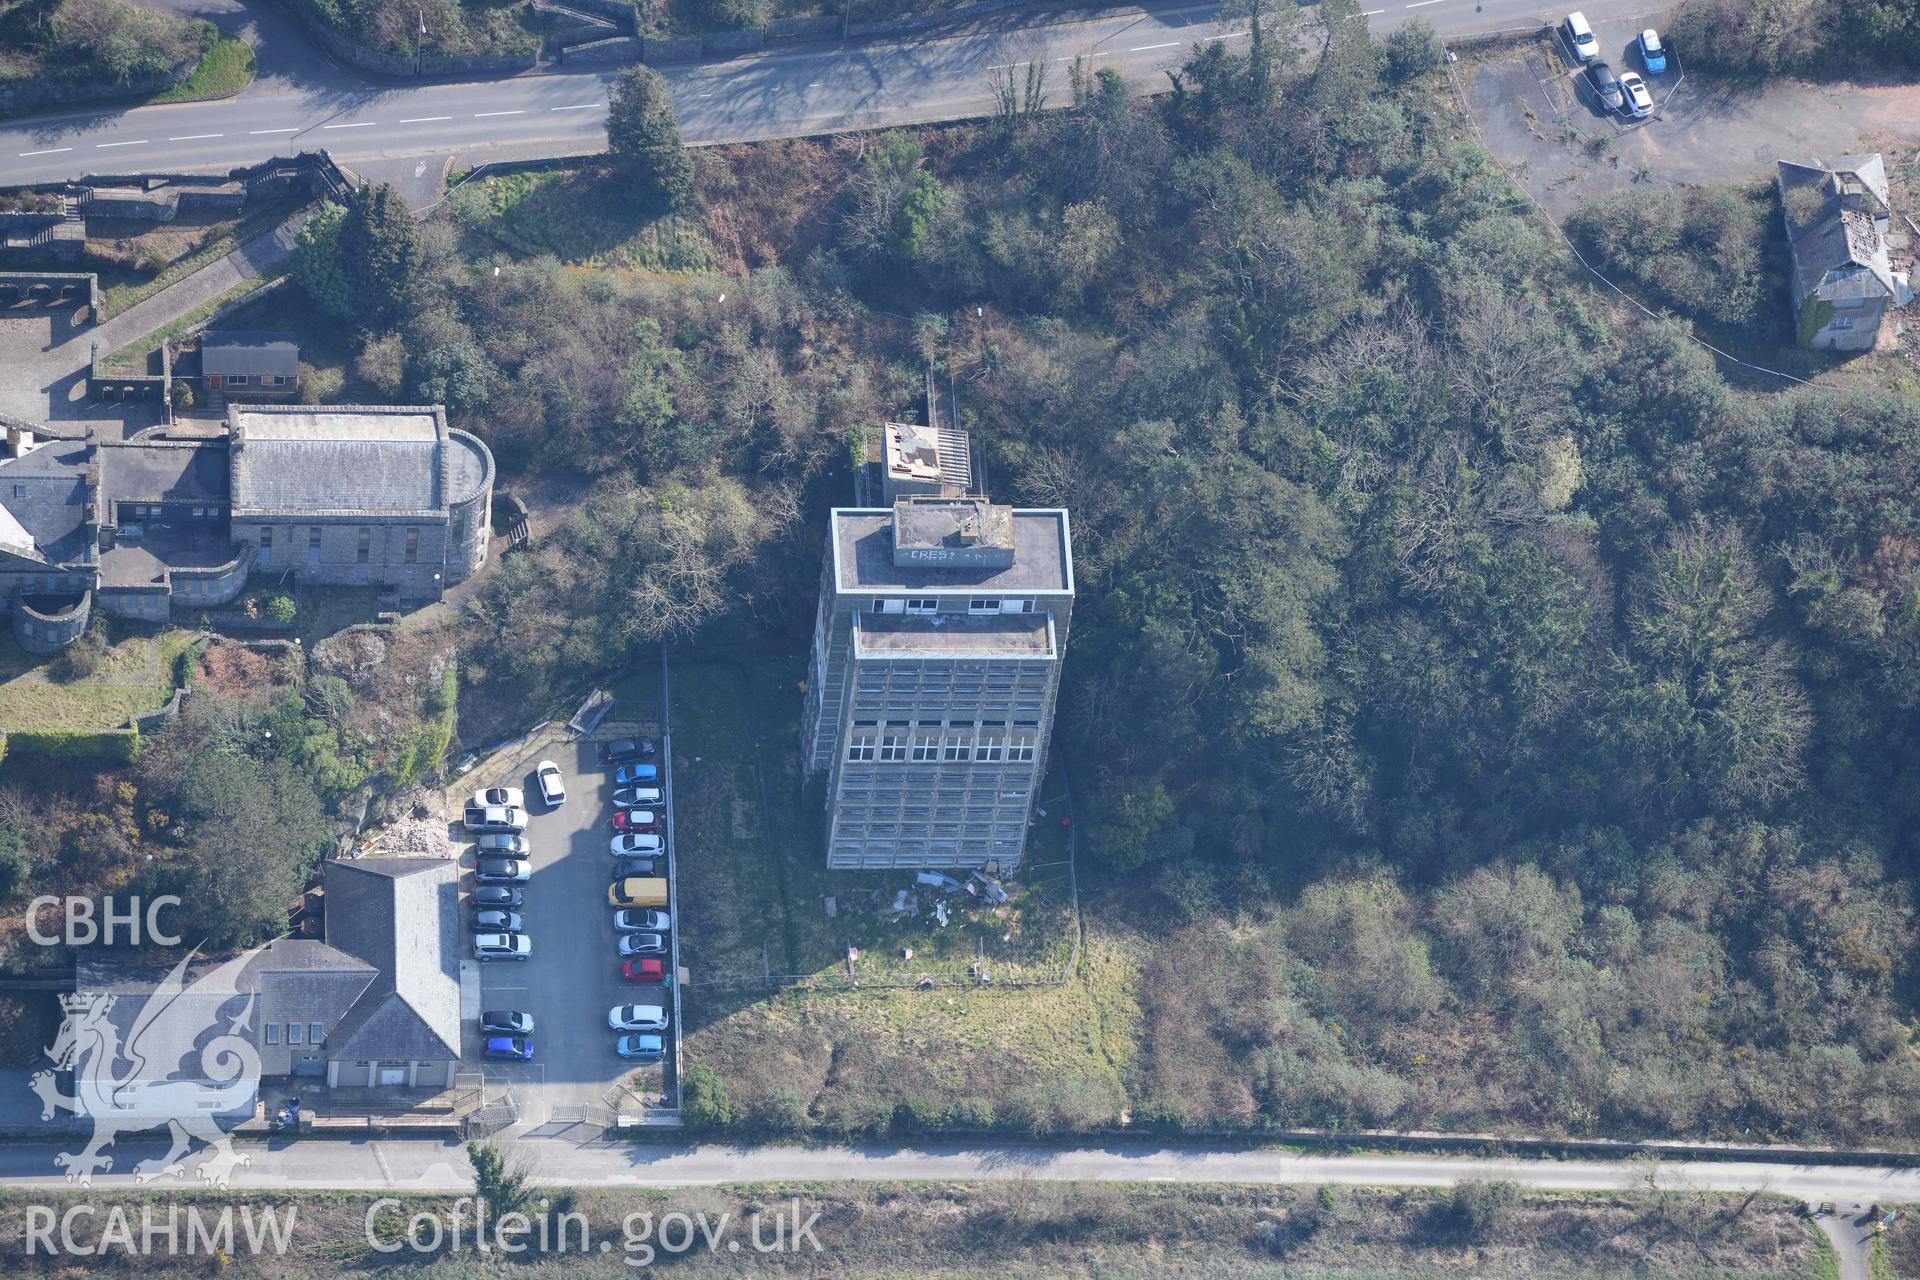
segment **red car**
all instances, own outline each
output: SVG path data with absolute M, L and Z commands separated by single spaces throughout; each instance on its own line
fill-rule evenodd
M 612 819 L 613 830 L 625 832 L 657 832 L 661 828 L 658 811 L 643 809 L 628 809 L 615 812 Z
M 664 960 L 658 957 L 635 957 L 623 962 L 621 972 L 624 979 L 634 982 L 660 983 L 665 981 Z

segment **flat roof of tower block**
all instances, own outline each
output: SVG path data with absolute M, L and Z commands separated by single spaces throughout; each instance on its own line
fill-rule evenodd
M 1052 658 L 1056 656 L 1050 614 L 982 615 L 946 614 L 924 615 L 856 614 L 853 635 L 855 659 L 916 658 Z
M 836 591 L 873 593 L 913 591 L 956 592 L 974 589 L 1002 594 L 1036 593 L 1069 594 L 1073 591 L 1070 526 L 1066 509 L 998 508 L 1009 514 L 1012 563 L 1003 567 L 974 565 L 947 567 L 931 564 L 896 565 L 894 541 L 895 509 L 839 508 L 831 513 L 831 533 Z M 932 508 L 948 504 L 924 504 Z

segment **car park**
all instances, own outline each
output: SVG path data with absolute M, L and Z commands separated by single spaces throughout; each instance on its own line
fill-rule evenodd
M 658 811 L 647 809 L 623 809 L 614 813 L 611 820 L 614 831 L 657 832 L 660 824 Z
M 530 843 L 524 835 L 506 832 L 486 832 L 479 835 L 475 842 L 477 851 L 483 854 L 497 854 L 514 857 L 527 857 L 531 850 Z
M 1582 64 L 1592 61 L 1598 55 L 1598 42 L 1593 30 L 1582 12 L 1574 11 L 1565 18 L 1562 25 L 1562 33 L 1575 58 Z
M 608 905 L 618 908 L 631 907 L 665 906 L 667 900 L 667 881 L 656 877 L 626 877 L 611 884 L 608 891 Z
M 483 857 L 478 859 L 476 867 L 476 881 L 481 884 L 525 884 L 530 878 L 530 866 L 525 860 L 493 857 Z
M 475 936 L 475 954 L 477 959 L 484 960 L 508 959 L 513 960 L 527 960 L 531 953 L 531 940 L 525 933 L 483 933 Z
M 469 802 L 469 807 L 485 808 L 490 807 L 501 807 L 524 808 L 524 794 L 520 789 L 502 786 L 478 789 Z
M 619 954 L 624 958 L 645 955 L 664 955 L 667 950 L 666 940 L 662 935 L 655 933 L 636 932 L 622 935 L 619 940 Z
M 610 843 L 610 852 L 615 856 L 658 856 L 664 854 L 665 842 L 659 834 L 646 832 L 624 832 L 613 837 Z
M 531 1014 L 519 1011 L 483 1011 L 480 1017 L 480 1027 L 483 1032 L 521 1036 L 528 1036 L 534 1031 L 534 1020 Z
M 621 965 L 621 976 L 625 981 L 657 984 L 665 981 L 665 960 L 660 957 L 649 956 L 628 958 Z
M 479 884 L 473 892 L 472 903 L 475 908 L 510 908 L 517 909 L 523 905 L 524 895 L 521 889 L 508 884 Z
M 616 786 L 657 786 L 659 782 L 659 771 L 656 765 L 649 763 L 625 764 L 616 769 L 614 779 Z
M 1654 109 L 1652 97 L 1644 80 L 1636 72 L 1626 71 L 1619 76 L 1623 96 L 1621 108 L 1624 114 L 1636 119 L 1644 118 L 1651 115 Z
M 657 746 L 652 738 L 641 735 L 616 739 L 607 743 L 603 749 L 603 759 L 606 763 L 619 765 L 634 761 L 650 759 L 656 754 Z
M 1616 109 L 1621 107 L 1623 100 L 1621 84 L 1609 64 L 1603 61 L 1594 61 L 1587 66 L 1585 74 L 1595 94 L 1606 107 Z
M 519 833 L 525 831 L 528 819 L 524 809 L 511 806 L 469 806 L 465 812 L 465 827 L 471 832 Z
M 662 790 L 657 787 L 629 787 L 616 789 L 612 797 L 612 804 L 615 809 L 640 808 L 658 808 L 665 802 Z
M 660 1035 L 635 1033 L 618 1036 L 614 1049 L 620 1057 L 645 1062 L 657 1062 L 664 1059 L 665 1053 L 663 1040 Z
M 475 912 L 474 925 L 476 930 L 482 932 L 520 933 L 524 927 L 523 917 L 516 911 L 497 909 L 485 909 Z
M 563 804 L 566 799 L 564 780 L 559 766 L 551 760 L 542 760 L 536 765 L 535 778 L 543 802 L 550 808 Z
M 488 1037 L 485 1044 L 484 1055 L 490 1059 L 525 1061 L 531 1061 L 535 1057 L 531 1039 L 515 1036 Z
M 1662 74 L 1666 69 L 1666 52 L 1657 30 L 1650 28 L 1642 31 L 1636 39 L 1636 46 L 1643 65 L 1649 74 Z
M 664 1031 L 668 1025 L 668 1015 L 662 1006 L 633 1004 L 616 1006 L 608 1014 L 608 1025 L 613 1030 L 655 1032 Z
M 664 933 L 670 930 L 672 920 L 666 911 L 654 909 L 629 909 L 615 912 L 613 919 L 614 927 L 621 932 L 649 932 Z

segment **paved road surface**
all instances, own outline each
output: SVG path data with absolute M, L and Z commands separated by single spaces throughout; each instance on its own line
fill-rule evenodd
M 261 47 L 262 76 L 253 87 L 230 100 L 61 116 L 0 127 L 0 185 L 57 180 L 97 172 L 231 167 L 303 149 L 325 148 L 345 162 L 454 153 L 469 156 L 581 153 L 600 149 L 606 86 L 612 71 L 529 74 L 474 83 L 387 87 L 360 82 L 350 72 L 318 60 L 280 16 L 236 0 L 168 0 L 170 6 L 209 14 L 229 29 L 243 31 Z M 666 69 L 689 142 L 736 141 L 967 117 L 992 108 L 991 76 L 1008 65 L 1042 58 L 1054 69 L 1052 101 L 1066 98 L 1066 65 L 1077 54 L 1119 69 L 1134 81 L 1164 86 L 1161 70 L 1178 63 L 1197 39 L 1235 39 L 1240 28 L 1215 22 L 1218 5 L 1171 2 L 1076 23 L 1015 14 L 929 33 L 909 42 L 816 46 Z M 1418 15 L 1449 34 L 1526 25 L 1541 21 L 1541 8 L 1529 0 L 1379 0 L 1369 19 L 1382 31 Z M 1624 15 L 1646 6 L 1647 0 L 1584 0 L 1592 17 Z

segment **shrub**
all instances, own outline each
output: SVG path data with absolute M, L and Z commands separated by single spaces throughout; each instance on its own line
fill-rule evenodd
M 62 650 L 52 664 L 54 677 L 63 680 L 76 680 L 88 678 L 98 671 L 104 660 L 107 647 L 105 639 L 97 627 L 90 626 L 82 635 Z
M 140 737 L 136 728 L 88 731 L 62 730 L 13 730 L 8 735 L 8 751 L 15 755 L 25 754 L 63 760 L 88 760 L 110 765 L 132 764 L 139 755 Z
M 681 1083 L 681 1114 L 684 1126 L 695 1131 L 728 1129 L 737 1124 L 740 1118 L 738 1109 L 730 1097 L 725 1082 L 708 1066 L 696 1063 L 683 1073 Z
M 1470 1179 L 1456 1183 L 1436 1210 L 1437 1226 L 1445 1233 L 1459 1239 L 1478 1243 L 1490 1240 L 1503 1233 L 1512 1219 L 1519 1200 L 1519 1187 L 1511 1181 Z
M 266 603 L 265 610 L 267 617 L 274 622 L 287 623 L 293 621 L 297 614 L 297 605 L 291 596 L 283 593 L 270 597 Z
M 1440 67 L 1444 58 L 1444 52 L 1434 29 L 1426 20 L 1416 18 L 1393 31 L 1384 41 L 1384 70 L 1388 79 L 1397 83 L 1409 80 Z

